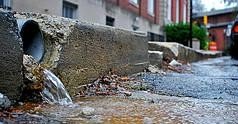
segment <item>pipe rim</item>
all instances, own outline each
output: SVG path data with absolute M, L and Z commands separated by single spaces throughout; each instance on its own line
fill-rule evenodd
M 18 20 L 18 22 L 19 32 L 23 42 L 23 50 L 24 54 L 30 55 L 34 57 L 34 58 L 37 62 L 41 62 L 45 52 L 44 42 L 43 36 L 40 28 L 38 23 L 36 21 L 32 20 Z

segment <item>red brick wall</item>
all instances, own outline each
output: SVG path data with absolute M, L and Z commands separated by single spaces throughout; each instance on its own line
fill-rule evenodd
M 159 24 L 160 8 L 159 9 L 160 4 L 160 0 L 154 0 L 154 5 L 155 3 L 154 10 L 155 8 L 154 13 L 154 15 L 153 16 L 148 13 L 148 0 L 140 0 L 140 3 L 137 5 L 135 5 L 128 0 L 105 0 L 107 1 L 115 4 L 121 7 L 122 8 L 135 13 L 139 16 L 141 16 L 152 22 L 152 23 Z
M 149 14 L 148 13 L 148 0 L 141 0 L 140 7 L 140 15 L 144 17 L 149 20 L 149 21 L 154 22 L 154 16 L 153 16 Z
M 118 2 L 119 6 L 123 8 L 133 12 L 139 15 L 139 7 L 140 7 L 138 3 L 138 6 L 133 4 L 128 1 L 130 0 L 118 0 Z
M 160 0 L 154 0 L 154 5 L 155 3 L 154 10 L 155 8 L 154 15 L 155 16 L 148 14 L 148 0 L 140 0 L 140 3 L 137 5 L 135 5 L 129 2 L 129 0 L 105 0 L 113 3 L 114 3 L 118 5 L 122 8 L 127 9 L 125 10 L 131 11 L 137 14 L 139 15 L 137 16 L 141 16 L 156 24 L 159 24 L 159 18 L 161 13 L 160 12 Z M 188 0 L 171 0 L 171 7 L 172 5 L 171 16 L 172 16 L 171 18 L 173 22 L 176 22 L 176 16 L 179 16 L 179 21 L 181 22 L 183 21 L 183 17 L 184 13 L 183 14 L 184 7 L 188 8 L 188 4 L 185 5 L 184 3 L 186 2 L 187 4 Z M 176 10 L 177 10 L 176 1 L 179 1 L 179 15 L 177 15 Z M 189 11 L 187 8 L 187 20 L 189 20 Z
M 190 22 L 190 18 L 189 14 L 190 16 L 189 12 L 190 14 L 190 9 L 188 8 L 190 8 L 188 3 L 189 1 L 190 0 L 186 0 L 186 8 L 187 6 L 186 11 L 187 15 L 186 13 L 187 16 L 186 17 L 187 20 L 185 21 Z
M 160 12 L 159 4 L 160 6 L 159 1 L 161 0 L 154 0 L 154 5 L 155 3 L 154 8 L 154 15 L 150 15 L 148 12 L 148 0 L 141 0 L 140 7 L 140 15 L 143 17 L 156 24 L 159 24 L 159 13 L 160 15 L 159 10 Z
M 230 13 L 231 14 L 226 14 L 214 16 L 209 16 L 208 19 L 208 23 L 212 23 L 212 24 L 224 22 L 230 22 L 234 20 L 235 18 L 234 14 Z
M 213 28 L 209 29 L 209 32 L 213 35 L 215 36 L 215 40 L 217 44 L 217 49 L 221 51 L 223 51 L 225 47 L 225 35 L 224 37 L 225 33 L 224 35 L 224 29 L 227 27 L 216 27 L 218 28 Z
M 176 22 L 176 19 L 177 15 L 179 18 L 179 22 L 183 22 L 184 21 L 188 22 L 189 20 L 189 14 L 190 10 L 187 8 L 189 8 L 188 4 L 189 0 L 171 0 L 172 4 L 171 2 L 172 7 L 171 10 L 172 8 L 171 13 L 172 17 L 171 18 L 173 22 Z M 176 1 L 180 2 L 178 3 L 179 5 L 179 14 L 178 16 L 177 14 L 177 5 Z M 186 9 L 186 20 L 182 20 L 184 19 L 184 9 Z
M 160 0 L 155 0 L 155 24 L 159 24 L 160 22 L 159 23 L 160 17 L 159 19 L 160 15 Z
M 184 10 L 184 1 L 186 0 L 179 0 L 179 7 L 180 5 L 179 10 L 179 21 L 182 22 L 183 22 Z
M 208 16 L 208 23 L 213 24 L 222 23 L 227 22 L 231 22 L 235 19 L 235 15 L 232 13 L 229 13 L 220 15 L 212 16 Z M 203 17 L 201 17 L 196 19 L 193 21 L 197 21 L 203 24 Z
M 172 12 L 171 10 L 172 14 L 172 21 L 175 22 L 176 22 L 176 15 L 177 17 L 176 12 L 176 0 L 172 0 Z

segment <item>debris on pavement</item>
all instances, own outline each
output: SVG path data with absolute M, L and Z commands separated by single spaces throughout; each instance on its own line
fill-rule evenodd
M 0 93 L 0 110 L 3 110 L 9 108 L 11 105 L 11 103 L 7 96 L 4 95 Z
M 191 66 L 190 64 L 183 61 L 172 59 L 167 57 L 166 59 L 165 57 L 162 63 L 162 70 L 167 71 L 171 71 L 175 72 L 180 73 L 190 72 L 191 70 Z
M 85 107 L 83 108 L 82 109 L 81 114 L 86 116 L 90 116 L 94 114 L 95 110 L 94 108 L 90 107 Z
M 34 122 L 32 123 L 41 122 L 46 122 L 47 118 L 43 117 L 44 116 L 38 115 L 41 113 L 41 109 L 44 105 L 43 104 L 29 103 L 19 103 L 19 105 L 17 106 L 11 106 L 10 108 L 0 111 L 0 124 L 1 122 L 6 123 L 20 123 L 18 122 L 25 123 L 29 123 Z
M 159 67 L 155 65 L 149 65 L 149 67 L 145 69 L 145 72 L 148 72 L 160 74 L 162 76 L 166 75 L 166 72 L 170 72 L 170 71 L 179 73 L 190 72 L 191 70 L 191 65 L 188 63 L 184 61 L 173 59 L 175 58 L 165 57 L 164 57 L 160 65 L 162 66 L 160 67 Z
M 171 66 L 181 66 L 183 65 L 174 59 L 168 64 Z
M 102 76 L 100 77 L 92 83 L 91 84 L 83 85 L 78 87 L 79 93 L 76 95 L 81 97 L 86 96 L 92 96 L 97 95 L 95 96 L 101 95 L 106 96 L 111 95 L 115 95 L 122 94 L 126 96 L 130 96 L 131 94 L 131 92 L 129 90 L 128 85 L 135 80 L 135 79 L 127 77 L 121 77 L 117 75 L 108 73 L 110 74 L 108 75 Z
M 167 73 L 165 72 L 156 66 L 152 65 L 149 65 L 148 69 L 147 70 L 148 72 L 162 74 L 160 75 L 165 75 Z

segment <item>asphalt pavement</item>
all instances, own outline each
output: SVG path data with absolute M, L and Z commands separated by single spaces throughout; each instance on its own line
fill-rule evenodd
M 153 91 L 157 94 L 171 96 L 187 97 L 191 97 L 201 99 L 219 99 L 228 101 L 238 103 L 238 61 L 234 60 L 229 57 L 220 57 L 222 58 L 211 59 L 194 63 L 191 64 L 191 71 L 184 73 L 176 73 L 172 72 L 168 73 L 164 76 L 157 74 L 146 73 L 140 78 L 148 84 L 153 87 Z

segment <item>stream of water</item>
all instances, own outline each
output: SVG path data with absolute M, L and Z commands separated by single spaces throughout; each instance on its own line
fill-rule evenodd
M 66 105 L 72 104 L 72 100 L 70 96 L 66 90 L 63 84 L 59 78 L 50 71 L 44 68 L 43 66 L 36 62 L 36 61 L 32 56 L 28 55 L 24 55 L 23 58 L 23 63 L 25 71 L 25 76 L 26 78 L 34 83 L 43 83 L 44 87 L 42 93 L 41 91 L 41 95 L 46 102 L 51 104 L 55 104 Z
M 51 104 L 55 104 L 65 105 L 72 104 L 72 100 L 70 96 L 67 91 L 66 91 L 64 86 L 60 79 L 57 77 L 50 71 L 46 69 L 44 69 L 43 73 L 44 79 L 44 83 L 45 87 L 43 91 L 41 93 L 42 96 L 45 101 Z

